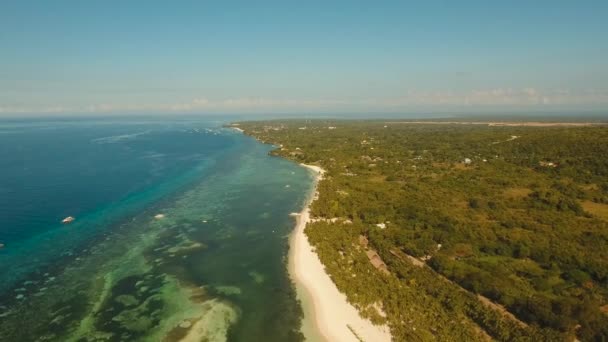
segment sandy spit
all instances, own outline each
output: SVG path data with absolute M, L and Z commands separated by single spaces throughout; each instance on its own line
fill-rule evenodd
M 305 234 L 304 229 L 310 218 L 309 206 L 318 196 L 316 190 L 301 213 L 294 214 L 296 221 L 296 226 L 290 240 L 289 267 L 289 272 L 296 285 L 296 289 L 298 297 L 302 303 L 304 314 L 302 325 L 302 331 L 308 341 L 347 341 L 360 342 L 360 340 L 377 342 L 391 341 L 390 329 L 386 326 L 375 326 L 368 320 L 361 317 L 357 309 L 348 303 L 345 295 L 339 291 L 326 272 L 324 267 Z M 315 186 L 323 178 L 324 170 L 317 166 L 300 164 L 316 174 Z

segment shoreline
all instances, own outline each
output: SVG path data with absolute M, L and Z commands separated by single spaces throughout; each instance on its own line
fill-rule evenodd
M 340 292 L 327 273 L 324 266 L 317 255 L 304 232 L 306 225 L 310 220 L 310 206 L 318 196 L 317 187 L 319 181 L 323 179 L 324 170 L 318 166 L 299 164 L 315 174 L 314 186 L 302 211 L 291 215 L 296 217 L 296 225 L 290 237 L 290 243 L 288 269 L 290 276 L 295 283 L 297 296 L 301 303 L 304 314 L 301 330 L 307 341 L 377 341 L 391 341 L 390 329 L 386 326 L 376 326 L 370 321 L 361 317 L 357 309 L 348 302 L 346 296 Z

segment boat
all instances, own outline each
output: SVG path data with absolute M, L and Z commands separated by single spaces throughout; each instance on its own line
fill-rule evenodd
M 72 222 L 76 219 L 74 217 L 70 216 L 67 217 L 62 220 L 63 225 L 64 224 L 67 224 Z

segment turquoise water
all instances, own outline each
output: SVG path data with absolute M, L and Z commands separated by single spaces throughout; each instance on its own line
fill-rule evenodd
M 0 121 L 0 243 L 6 244 L 0 251 L 0 340 L 25 341 L 45 340 L 172 341 L 182 340 L 279 341 L 299 340 L 300 308 L 285 267 L 289 234 L 293 226 L 289 213 L 300 209 L 311 184 L 311 177 L 306 170 L 284 160 L 268 156 L 270 148 L 229 129 L 220 128 L 220 123 L 201 120 L 42 121 Z M 64 225 L 59 222 L 68 214 L 77 218 L 73 223 Z

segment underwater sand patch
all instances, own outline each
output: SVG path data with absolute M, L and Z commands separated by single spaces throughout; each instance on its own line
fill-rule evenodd
M 172 247 L 166 250 L 166 253 L 175 255 L 176 254 L 187 253 L 193 251 L 203 249 L 207 246 L 199 242 L 197 242 L 187 241 L 189 242 L 181 243 L 177 246 Z
M 205 314 L 200 317 L 191 327 L 187 333 L 180 341 L 185 342 L 212 341 L 227 341 L 227 334 L 230 326 L 236 322 L 238 318 L 238 314 L 237 310 L 227 303 L 214 299 L 209 301 L 208 301 L 203 305 L 206 310 Z
M 189 320 L 185 320 L 183 321 L 179 324 L 180 329 L 181 328 L 187 329 L 190 328 L 192 326 L 192 322 Z
M 139 333 L 144 332 L 148 330 L 153 326 L 153 322 L 151 318 L 146 315 L 142 315 L 141 310 L 136 309 L 134 310 L 127 310 L 123 311 L 112 319 L 112 320 L 120 323 L 126 330 Z
M 216 292 L 220 294 L 229 296 L 232 295 L 240 295 L 242 294 L 242 290 L 238 287 L 234 286 L 215 286 L 214 288 Z
M 248 273 L 256 284 L 261 284 L 264 282 L 265 278 L 262 274 L 256 271 L 252 271 Z
M 126 295 L 122 294 L 124 295 L 120 295 L 115 298 L 115 301 L 121 304 L 126 307 L 134 306 L 138 304 L 139 302 L 134 296 L 130 295 Z

